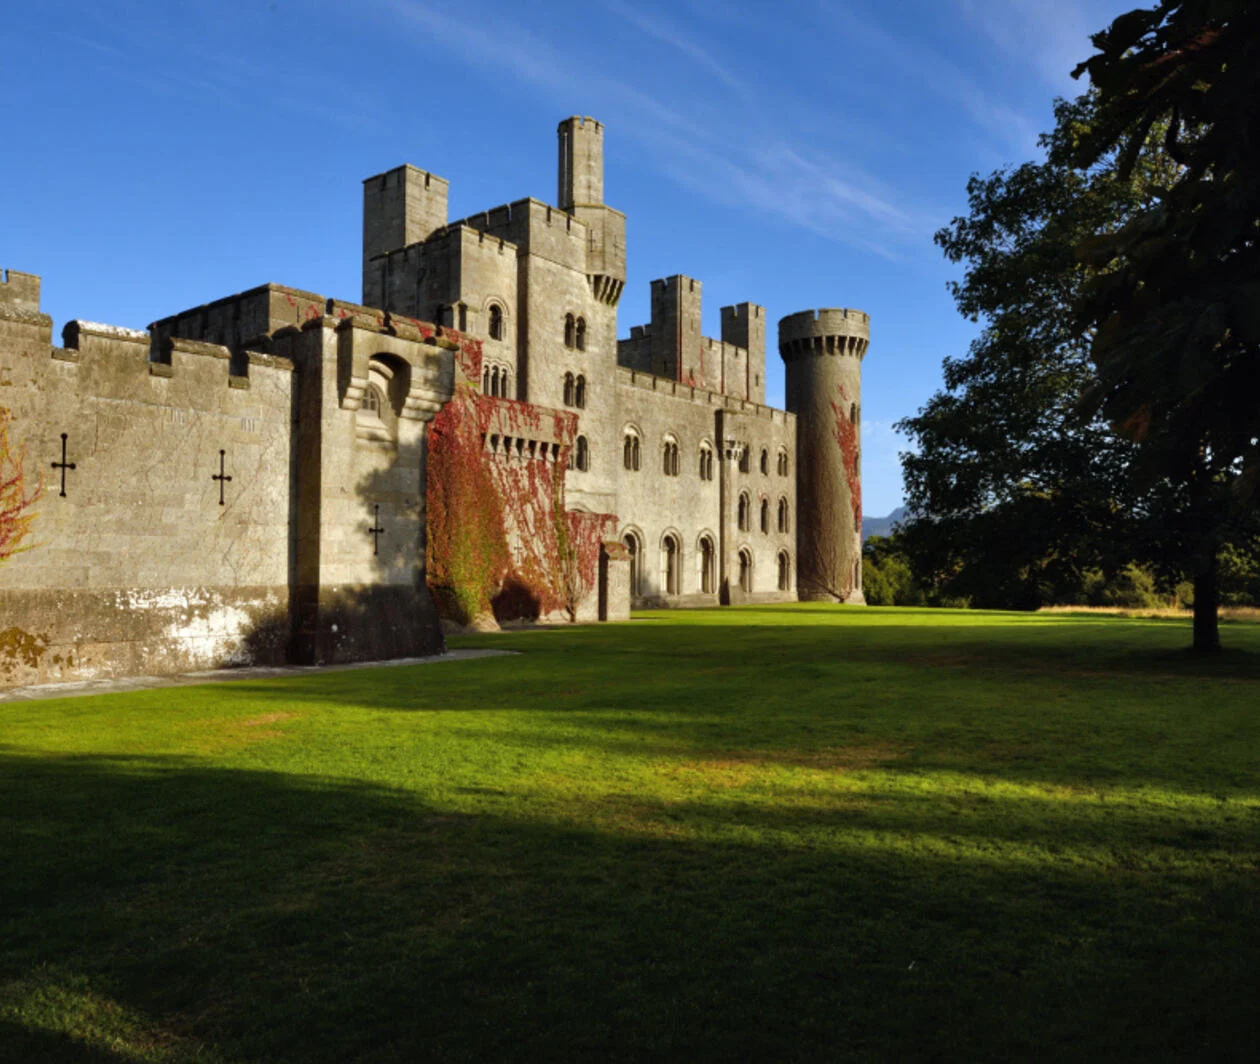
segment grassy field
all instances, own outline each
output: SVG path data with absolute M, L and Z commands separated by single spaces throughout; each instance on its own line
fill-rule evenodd
M 628 625 L 467 637 L 457 644 L 519 649 L 521 656 L 0 706 L 0 1059 L 18 1061 L 372 1061 L 533 1059 L 864 1060 L 1255 1060 L 1260 1021 L 1260 625 L 1225 625 L 1226 653 L 1210 659 L 1188 655 L 1185 623 L 1105 617 L 801 606 L 645 614 Z

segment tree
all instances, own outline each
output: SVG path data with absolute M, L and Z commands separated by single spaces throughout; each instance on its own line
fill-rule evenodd
M 1056 128 L 1040 139 L 1046 159 L 969 180 L 969 212 L 935 234 L 949 261 L 966 263 L 963 280 L 950 286 L 960 312 L 985 326 L 965 357 L 944 361 L 945 388 L 898 427 L 916 441 L 917 452 L 901 456 L 911 519 L 903 524 L 902 546 L 941 594 L 968 597 L 977 607 L 1032 608 L 1081 583 L 1083 572 L 1097 568 L 1113 573 L 1154 546 L 1144 534 L 1169 507 L 1165 485 L 1135 491 L 1128 475 L 1135 445 L 1117 435 L 1103 415 L 1081 420 L 1076 413 L 1081 394 L 1096 382 L 1087 340 L 1073 328 L 1073 307 L 1091 271 L 1074 256 L 1083 238 L 1136 216 L 1169 179 L 1170 161 L 1155 153 L 1122 181 L 1108 164 L 1080 171 L 1071 157 L 1096 119 L 1094 97 L 1056 103 Z
M 8 433 L 10 413 L 0 408 L 0 563 L 22 550 L 30 549 L 30 544 L 23 546 L 22 541 L 26 538 L 35 515 L 32 508 L 44 492 L 42 478 L 32 488 L 28 483 L 25 468 L 25 448 L 11 446 Z
M 1260 7 L 1251 0 L 1163 0 L 1152 9 L 1130 11 L 1091 39 L 1099 53 L 1078 66 L 1075 77 L 1087 72 L 1099 96 L 1095 121 L 1078 143 L 1071 162 L 1082 170 L 1114 157 L 1117 180 L 1125 181 L 1156 153 L 1164 153 L 1179 166 L 1171 182 L 1118 227 L 1106 226 L 1078 242 L 1077 259 L 1093 271 L 1074 299 L 1076 334 L 1087 340 L 1097 379 L 1082 407 L 1088 417 L 1100 414 L 1137 445 L 1136 466 L 1148 484 L 1166 478 L 1184 491 L 1183 530 L 1193 540 L 1194 646 L 1200 650 L 1218 650 L 1218 560 L 1223 543 L 1252 516 L 1260 477 L 1260 235 Z

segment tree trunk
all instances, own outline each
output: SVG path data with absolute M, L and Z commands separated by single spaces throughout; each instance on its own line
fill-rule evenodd
M 1211 549 L 1205 568 L 1194 575 L 1193 649 L 1197 651 L 1219 651 L 1221 647 L 1218 622 L 1219 591 L 1218 586 L 1218 557 L 1215 549 Z

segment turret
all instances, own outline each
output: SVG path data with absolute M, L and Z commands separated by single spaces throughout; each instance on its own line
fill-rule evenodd
M 604 204 L 603 125 L 593 118 L 573 116 L 562 121 L 558 128 L 558 207 L 582 221 L 588 228 L 587 274 L 594 298 L 607 305 L 616 307 L 625 284 L 625 215 Z
M 786 367 L 787 409 L 797 415 L 797 452 L 796 456 L 798 584 L 800 599 L 864 603 L 861 582 L 860 367 L 869 342 L 869 314 L 851 309 L 825 309 L 788 315 L 779 322 L 779 348 Z

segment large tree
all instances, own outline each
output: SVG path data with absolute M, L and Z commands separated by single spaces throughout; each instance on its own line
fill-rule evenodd
M 1167 484 L 1136 491 L 1128 476 L 1135 445 L 1116 435 L 1105 416 L 1077 417 L 1080 395 L 1096 382 L 1087 339 L 1074 329 L 1073 310 L 1091 271 L 1076 260 L 1075 249 L 1083 238 L 1136 217 L 1170 181 L 1172 165 L 1156 152 L 1122 179 L 1107 159 L 1085 171 L 1073 166 L 1073 157 L 1096 120 L 1094 97 L 1087 95 L 1075 101 L 1058 101 L 1055 130 L 1040 139 L 1046 158 L 969 181 L 969 213 L 938 232 L 936 240 L 951 261 L 966 264 L 962 281 L 950 285 L 960 312 L 985 326 L 965 356 L 944 361 L 945 386 L 918 414 L 900 423 L 918 447 L 902 459 L 911 518 L 900 541 L 923 573 L 945 594 L 968 596 L 977 606 L 1030 608 L 1080 583 L 1084 569 L 1120 570 L 1128 561 L 1157 553 L 1145 534 L 1168 507 Z
M 1225 540 L 1253 511 L 1260 474 L 1260 137 L 1260 5 L 1253 0 L 1164 0 L 1151 9 L 1128 12 L 1091 39 L 1099 52 L 1074 72 L 1088 74 L 1098 96 L 1097 117 L 1074 151 L 1072 163 L 1081 170 L 1114 158 L 1117 179 L 1123 182 L 1158 151 L 1179 166 L 1173 180 L 1120 227 L 1106 226 L 1079 243 L 1078 258 L 1093 272 L 1074 299 L 1078 335 L 1088 340 L 1097 380 L 1085 404 L 1086 414 L 1100 414 L 1137 444 L 1137 466 L 1150 484 L 1166 477 L 1185 491 L 1184 531 L 1192 540 L 1191 560 L 1195 584 L 1195 648 L 1218 649 L 1217 608 L 1218 555 Z

